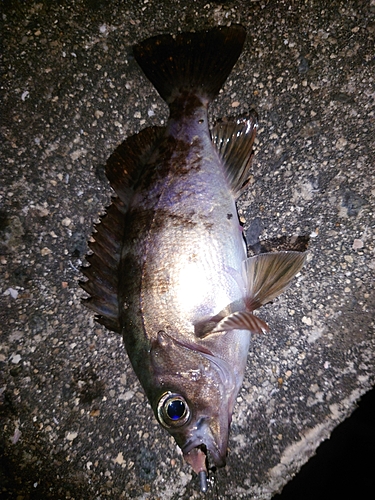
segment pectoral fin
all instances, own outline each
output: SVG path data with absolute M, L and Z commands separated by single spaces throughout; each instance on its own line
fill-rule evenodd
M 264 304 L 271 301 L 285 290 L 289 286 L 291 281 L 300 270 L 305 262 L 306 257 L 306 253 L 291 251 L 284 251 L 280 252 L 261 254 L 250 258 L 244 261 L 244 270 L 247 283 L 248 295 L 245 302 L 247 311 L 238 311 L 228 314 L 229 307 L 210 319 L 195 324 L 195 333 L 197 337 L 202 339 L 214 335 L 219 335 L 232 330 L 246 330 L 258 334 L 269 331 L 269 325 L 251 312 Z
M 267 253 L 248 258 L 244 263 L 244 270 L 247 281 L 248 297 L 246 303 L 248 310 L 252 311 L 264 304 L 271 301 L 287 289 L 291 281 L 303 266 L 306 258 L 306 252 L 284 251 L 281 252 Z
M 202 322 L 195 326 L 195 333 L 198 338 L 203 339 L 213 335 L 222 335 L 229 331 L 236 330 L 249 330 L 250 332 L 259 334 L 270 330 L 269 329 L 268 325 L 262 320 L 251 312 L 245 311 L 238 311 L 223 317 L 222 315 L 220 318 L 217 316 L 206 322 Z
M 250 332 L 259 334 L 265 332 L 269 331 L 269 328 L 266 322 L 265 322 L 251 312 L 245 311 L 236 312 L 226 317 L 221 321 L 218 324 L 212 332 L 212 333 L 229 331 L 237 329 L 240 330 L 249 330 Z

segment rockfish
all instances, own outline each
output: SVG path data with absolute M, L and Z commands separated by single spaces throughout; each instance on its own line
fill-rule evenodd
M 241 53 L 246 33 L 241 25 L 233 25 L 204 31 L 152 37 L 134 46 L 134 56 L 143 71 L 169 106 L 170 114 L 166 127 L 149 127 L 127 139 L 115 150 L 106 165 L 106 174 L 116 194 L 106 214 L 98 225 L 89 246 L 93 253 L 86 258 L 90 265 L 82 270 L 88 280 L 81 285 L 90 296 L 85 303 L 97 313 L 96 320 L 111 330 L 122 334 L 129 358 L 159 422 L 176 440 L 186 460 L 200 477 L 201 490 L 206 491 L 208 465 L 225 466 L 229 430 L 233 408 L 243 380 L 251 334 L 269 330 L 267 324 L 254 314 L 255 310 L 281 293 L 304 264 L 305 254 L 297 252 L 264 253 L 248 258 L 243 232 L 238 217 L 235 202 L 247 185 L 257 122 L 255 111 L 246 117 L 220 122 L 210 130 L 207 113 L 208 104 L 217 95 Z

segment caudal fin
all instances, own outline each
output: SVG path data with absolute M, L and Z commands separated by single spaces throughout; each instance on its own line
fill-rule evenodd
M 134 46 L 133 52 L 136 60 L 147 77 L 153 84 L 163 99 L 170 105 L 182 93 L 187 92 L 198 96 L 209 101 L 213 99 L 219 92 L 237 60 L 242 50 L 246 35 L 245 29 L 239 25 L 232 25 L 228 27 L 221 26 L 205 31 L 183 33 L 176 36 L 166 35 L 155 36 L 145 40 Z

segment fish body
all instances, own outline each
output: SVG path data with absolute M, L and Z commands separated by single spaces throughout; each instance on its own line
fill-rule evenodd
M 220 123 L 210 131 L 207 114 L 208 103 L 216 96 L 240 54 L 246 35 L 243 27 L 236 25 L 194 33 L 184 33 L 173 37 L 165 35 L 150 38 L 134 47 L 134 57 L 170 108 L 170 116 L 166 127 L 148 128 L 131 137 L 118 147 L 107 162 L 106 173 L 117 195 L 94 235 L 95 241 L 89 245 L 94 253 L 87 258 L 91 266 L 82 269 L 89 280 L 81 285 L 90 295 L 87 304 L 98 314 L 97 321 L 122 334 L 128 355 L 160 424 L 172 434 L 188 462 L 201 477 L 204 491 L 208 456 L 215 466 L 225 466 L 229 430 L 234 404 L 243 379 L 251 334 L 267 330 L 267 326 L 253 311 L 282 292 L 302 266 L 305 256 L 296 252 L 283 252 L 247 258 L 246 246 L 235 203 L 247 182 L 257 124 L 256 114 L 251 112 L 248 117 Z
M 195 408 L 191 434 L 187 439 L 186 428 L 173 432 L 185 452 L 196 444 L 207 443 L 207 438 L 213 441 L 212 451 L 216 456 L 215 463 L 221 463 L 225 455 L 228 427 L 235 397 L 242 381 L 250 339 L 250 331 L 236 330 L 226 334 L 224 339 L 218 341 L 218 334 L 201 338 L 196 334 L 198 324 L 209 320 L 229 307 L 228 312 L 244 309 L 245 285 L 241 266 L 247 255 L 241 227 L 238 220 L 234 199 L 229 187 L 222 161 L 211 139 L 208 128 L 206 107 L 202 105 L 189 116 L 169 124 L 156 155 L 153 171 L 158 173 L 150 190 L 149 180 L 138 190 L 129 210 L 137 214 L 132 218 L 134 235 L 126 251 L 134 262 L 142 255 L 136 290 L 128 286 L 123 291 L 122 302 L 128 306 L 122 313 L 122 324 L 127 325 L 124 340 L 136 371 L 150 399 L 156 401 L 167 391 L 180 394 Z M 214 440 L 209 429 L 208 417 L 213 408 L 217 409 L 216 425 L 220 425 L 220 441 Z M 200 396 L 203 384 L 210 387 L 209 398 Z M 140 331 L 144 339 L 141 349 L 131 347 L 139 344 Z M 193 432 L 198 419 L 202 419 L 199 433 Z M 143 217 L 146 228 L 139 232 L 139 221 Z M 224 401 L 228 408 L 224 413 L 220 411 Z M 170 149 L 167 161 L 163 148 Z M 128 328 L 132 324 L 136 325 L 131 335 Z M 138 318 L 142 318 L 142 328 L 138 324 Z M 128 262 L 122 272 L 127 274 Z

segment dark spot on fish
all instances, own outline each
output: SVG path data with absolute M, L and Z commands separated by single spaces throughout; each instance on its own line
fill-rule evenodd
M 167 217 L 168 217 L 173 221 L 173 225 L 176 226 L 180 226 L 191 227 L 196 225 L 197 223 L 190 218 L 194 215 L 194 213 L 186 215 L 180 214 L 169 213 L 165 211 Z
M 185 91 L 180 93 L 170 105 L 170 118 L 173 119 L 178 120 L 182 118 L 187 118 L 193 115 L 197 108 L 204 106 L 202 102 L 196 94 Z
M 129 281 L 133 282 L 137 280 L 137 279 L 140 274 L 142 268 L 141 263 L 141 259 L 133 255 L 130 251 L 126 251 L 125 248 L 123 254 L 121 258 L 120 270 L 119 271 L 121 276 L 119 277 L 122 283 L 125 281 Z M 130 301 L 128 301 L 123 297 L 122 303 L 126 303 L 130 306 Z M 133 289 L 135 287 L 130 287 Z
M 202 157 L 197 152 L 195 160 L 192 161 L 190 165 L 192 170 L 194 170 L 197 172 L 201 170 L 201 163 Z
M 137 208 L 130 210 L 126 215 L 126 226 L 124 236 L 124 242 L 130 245 L 136 241 L 141 233 L 145 231 L 147 232 L 153 222 L 154 218 L 155 210 L 152 208 L 146 208 Z
M 227 215 L 227 219 L 230 220 L 233 218 L 233 214 L 232 213 L 228 213 Z
M 198 223 L 193 220 L 194 212 L 186 214 L 175 213 L 163 208 L 154 209 L 152 208 L 138 208 L 128 212 L 126 219 L 127 224 L 124 236 L 125 245 L 123 251 L 124 256 L 127 252 L 131 253 L 138 239 L 141 234 L 146 234 L 150 232 L 155 234 L 170 226 L 174 227 L 189 228 L 193 227 Z
M 150 196 L 150 187 L 152 186 L 154 191 L 159 183 L 169 175 L 180 175 L 188 171 L 187 164 L 187 159 L 191 146 L 189 143 L 169 135 L 163 139 L 155 150 L 151 158 L 157 158 L 148 162 L 143 166 L 143 170 L 138 179 L 135 183 L 133 188 L 134 192 L 144 192 L 149 199 Z
M 127 340 L 129 344 L 135 342 L 134 337 L 136 336 L 138 328 L 142 329 L 141 324 L 139 297 L 141 287 L 142 271 L 142 263 L 141 258 L 133 255 L 129 249 L 122 257 L 118 275 L 119 284 L 118 297 L 118 303 L 123 306 L 119 312 L 119 323 L 125 327 Z
M 142 281 L 142 261 L 140 256 L 136 256 L 132 254 L 129 248 L 128 252 L 122 257 L 119 278 L 119 304 L 127 304 L 127 309 L 122 308 L 120 321 L 122 328 L 121 332 L 127 350 L 132 348 L 135 355 L 132 362 L 135 367 L 141 366 L 144 361 L 142 352 L 138 352 L 136 348 L 139 341 L 139 335 L 144 329 L 142 318 L 143 318 L 140 301 L 140 293 Z
M 204 119 L 199 119 L 201 120 L 198 120 L 199 125 L 200 124 L 204 123 Z
M 189 171 L 189 167 L 187 163 L 188 155 L 191 149 L 191 145 L 187 142 L 170 136 L 166 142 L 165 154 L 171 156 L 162 158 L 162 162 L 167 162 L 169 167 L 169 174 L 171 171 L 175 175 L 183 175 Z
M 197 171 L 201 168 L 202 151 L 202 140 L 198 137 L 194 137 L 192 141 L 186 141 L 176 138 L 169 134 L 159 143 L 152 156 L 153 160 L 149 161 L 143 168 L 142 172 L 134 186 L 134 192 L 144 193 L 147 200 L 154 204 L 157 196 L 157 192 L 161 193 L 163 179 L 169 176 L 174 176 L 179 177 L 188 173 L 193 169 Z M 150 198 L 150 188 L 152 185 L 153 198 Z M 160 189 L 156 188 L 160 185 Z

